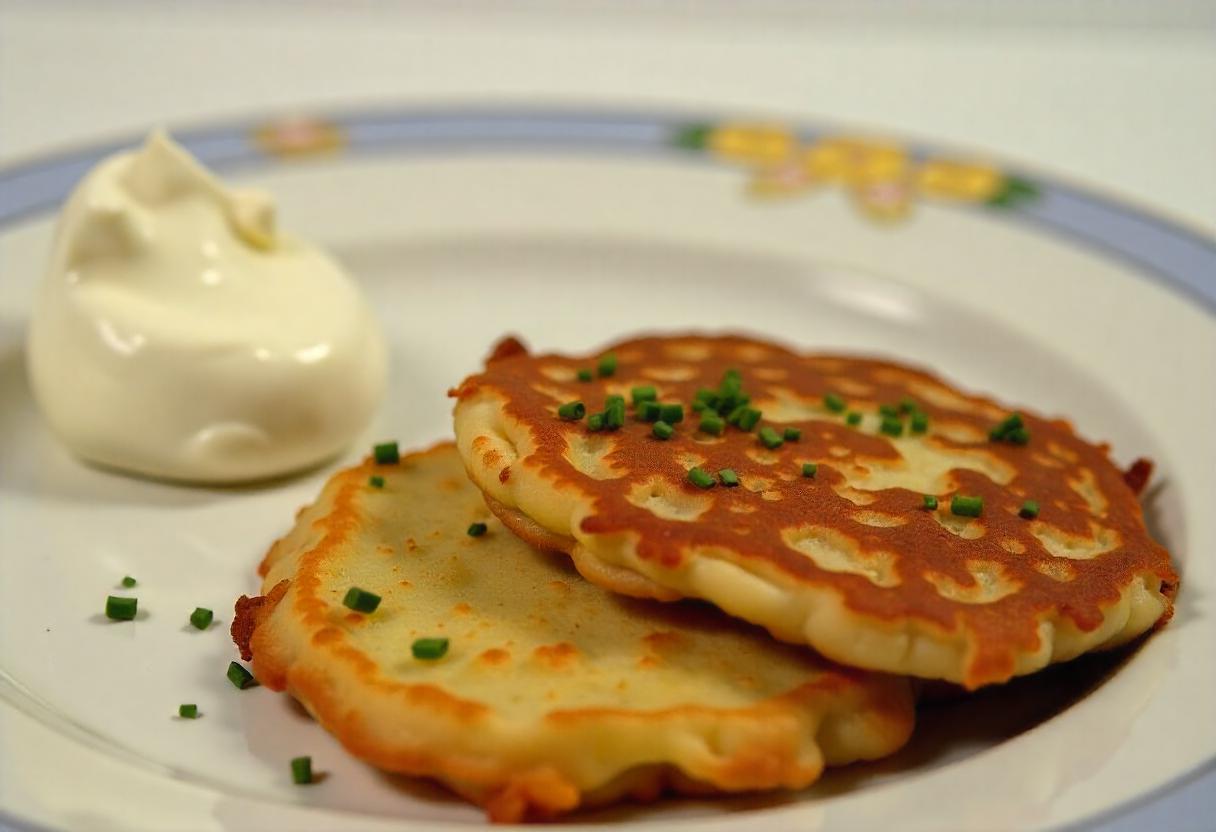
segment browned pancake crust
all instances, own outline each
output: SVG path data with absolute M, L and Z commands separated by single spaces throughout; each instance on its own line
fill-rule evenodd
M 730 337 L 642 338 L 606 347 L 619 360 L 616 375 L 584 383 L 563 377 L 595 364 L 594 356 L 531 355 L 514 348 L 500 351 L 481 373 L 470 377 L 451 393 L 463 403 L 488 387 L 506 397 L 506 415 L 529 427 L 536 451 L 514 464 L 528 466 L 558 485 L 592 497 L 595 511 L 582 521 L 581 531 L 598 535 L 636 533 L 639 557 L 675 571 L 699 550 L 726 549 L 774 568 L 802 583 L 832 586 L 854 612 L 890 622 L 919 621 L 945 631 L 967 631 L 974 646 L 964 682 L 970 686 L 1006 679 L 1013 673 L 1015 653 L 1037 649 L 1039 622 L 1058 613 L 1088 633 L 1103 624 L 1103 608 L 1115 603 L 1135 576 L 1151 572 L 1172 590 L 1178 581 L 1166 550 L 1149 537 L 1135 493 L 1108 456 L 1108 445 L 1084 442 L 1065 420 L 1043 418 L 1019 407 L 1033 439 L 1025 446 L 988 441 L 988 430 L 1012 409 L 980 396 L 958 393 L 932 374 L 884 361 L 840 355 L 802 355 L 754 339 Z M 973 434 L 969 440 L 952 439 L 934 430 L 934 441 L 946 449 L 981 449 L 1017 471 L 1004 486 L 975 470 L 954 469 L 955 493 L 983 497 L 983 537 L 970 540 L 951 532 L 922 508 L 923 494 L 898 487 L 866 492 L 874 499 L 863 510 L 907 520 L 892 527 L 857 524 L 858 504 L 836 492 L 848 486 L 834 462 L 897 461 L 900 454 L 886 436 L 848 426 L 842 417 L 781 423 L 803 428 L 802 438 L 773 451 L 775 464 L 759 464 L 757 434 L 728 427 L 723 443 L 707 444 L 689 407 L 698 388 L 715 388 L 728 368 L 742 371 L 744 391 L 756 402 L 780 397 L 819 401 L 828 393 L 841 393 L 850 404 L 867 410 L 911 396 L 935 426 L 950 425 L 952 435 Z M 686 418 L 670 441 L 658 441 L 631 413 L 624 428 L 610 435 L 615 447 L 604 461 L 628 473 L 620 479 L 596 480 L 567 462 L 568 434 L 588 428 L 555 418 L 556 395 L 566 392 L 598 411 L 608 392 L 619 392 L 621 378 L 655 379 L 664 400 L 685 403 Z M 781 531 L 809 522 L 841 531 L 858 541 L 865 551 L 896 552 L 899 586 L 883 587 L 860 575 L 824 570 L 785 543 Z M 1032 532 L 1039 523 L 1081 538 L 1091 538 L 1092 508 L 1068 480 L 1085 468 L 1106 502 L 1100 525 L 1117 535 L 1119 545 L 1090 559 L 1068 559 L 1069 580 L 1049 576 L 1056 559 Z M 691 494 L 711 494 L 714 503 L 695 523 L 666 520 L 626 499 L 630 487 L 658 476 Z M 704 468 L 785 481 L 782 500 L 763 502 L 748 488 L 700 490 L 688 483 L 681 454 L 709 457 Z M 944 580 L 964 589 L 977 585 L 967 561 L 998 564 L 1001 576 L 1018 590 L 991 603 L 971 604 L 948 600 L 937 587 Z M 1028 497 L 1041 506 L 1038 522 L 1022 519 L 1017 511 Z M 817 477 L 794 483 L 804 460 L 818 460 Z M 944 388 L 967 408 L 925 393 Z M 692 368 L 685 376 L 654 371 L 670 367 Z M 751 513 L 735 512 L 743 503 L 759 509 Z M 941 495 L 947 515 L 950 495 Z

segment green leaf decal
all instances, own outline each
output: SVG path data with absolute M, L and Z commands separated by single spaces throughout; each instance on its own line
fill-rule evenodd
M 1037 186 L 1030 181 L 1016 177 L 1006 176 L 1000 189 L 987 200 L 987 204 L 994 207 L 1003 208 L 1015 207 L 1024 202 L 1036 199 L 1040 196 Z

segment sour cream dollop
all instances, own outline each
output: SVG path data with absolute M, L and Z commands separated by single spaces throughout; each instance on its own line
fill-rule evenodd
M 28 366 L 35 397 L 52 430 L 81 458 L 128 472 L 182 481 L 220 483 L 260 479 L 299 470 L 338 454 L 365 428 L 384 394 L 387 358 L 383 333 L 354 281 L 323 250 L 276 230 L 274 201 L 264 191 L 229 189 L 163 132 L 153 132 L 138 151 L 111 156 L 91 171 L 69 197 L 59 218 L 49 266 L 37 296 L 28 335 Z

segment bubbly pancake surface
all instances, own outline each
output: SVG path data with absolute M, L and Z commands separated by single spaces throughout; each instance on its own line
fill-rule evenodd
M 619 343 L 594 356 L 528 355 L 516 341 L 503 342 L 482 372 L 454 389 L 457 443 L 471 477 L 506 523 L 528 540 L 568 552 L 586 578 L 622 593 L 660 598 L 700 597 L 787 640 L 806 642 L 833 659 L 856 666 L 958 682 L 970 687 L 997 682 L 1091 650 L 1122 644 L 1168 618 L 1177 581 L 1167 552 L 1148 536 L 1132 481 L 1110 461 L 1106 448 L 1081 440 L 1066 422 L 1023 413 L 1028 443 L 992 441 L 988 432 L 1012 412 L 990 400 L 958 391 L 928 373 L 886 362 L 839 355 L 799 355 L 773 344 L 741 337 L 650 337 Z M 701 431 L 691 407 L 700 388 L 714 388 L 734 368 L 765 426 L 800 429 L 801 437 L 768 449 L 753 431 L 728 426 L 721 437 Z M 556 408 L 573 399 L 598 412 L 609 394 L 630 397 L 635 386 L 653 386 L 661 402 L 683 402 L 686 415 L 669 440 L 658 439 L 632 408 L 620 430 L 592 432 L 586 421 L 562 421 Z M 899 437 L 882 433 L 880 408 L 904 402 L 926 416 L 927 429 L 914 433 L 909 412 L 897 413 Z M 727 468 L 739 474 L 740 487 L 697 488 L 687 474 L 695 465 L 712 474 Z M 953 495 L 983 498 L 980 517 L 955 516 L 950 507 Z M 614 373 L 581 382 L 577 375 L 607 353 L 616 358 Z M 1039 503 L 1037 518 L 1019 516 L 1026 499 Z M 938 497 L 937 509 L 924 508 L 925 494 Z M 802 476 L 804 462 L 818 466 L 813 477 Z M 845 421 L 853 410 L 862 415 L 857 426 Z
M 695 792 L 796 788 L 816 780 L 824 765 L 885 756 L 902 745 L 912 730 L 913 702 L 909 680 L 837 667 L 804 648 L 787 645 L 704 604 L 671 605 L 620 597 L 582 580 L 563 556 L 537 551 L 506 530 L 487 510 L 479 491 L 469 482 L 454 446 L 447 444 L 385 466 L 370 461 L 333 477 L 315 504 L 302 511 L 293 530 L 273 546 L 262 565 L 264 596 L 240 600 L 232 633 L 262 684 L 292 693 L 354 754 L 386 770 L 434 777 L 485 807 L 494 821 L 546 816 L 631 796 L 649 799 L 666 788 Z M 352 585 L 382 596 L 378 609 L 365 615 L 342 605 Z M 439 660 L 415 659 L 410 646 L 419 638 L 448 638 L 449 648 Z M 486 522 L 486 534 L 471 537 L 466 530 L 473 522 Z M 371 476 L 384 477 L 382 488 L 369 483 Z

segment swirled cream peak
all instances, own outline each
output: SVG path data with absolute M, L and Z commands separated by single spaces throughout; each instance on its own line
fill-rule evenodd
M 59 219 L 49 265 L 36 300 L 28 337 L 28 364 L 35 396 L 53 431 L 78 455 L 93 462 L 142 475 L 197 482 L 232 482 L 269 477 L 301 469 L 338 454 L 366 426 L 384 394 L 386 351 L 382 332 L 354 281 L 322 250 L 277 230 L 273 200 L 263 191 L 228 188 L 164 133 L 154 131 L 139 150 L 109 157 L 88 173 L 68 199 Z

